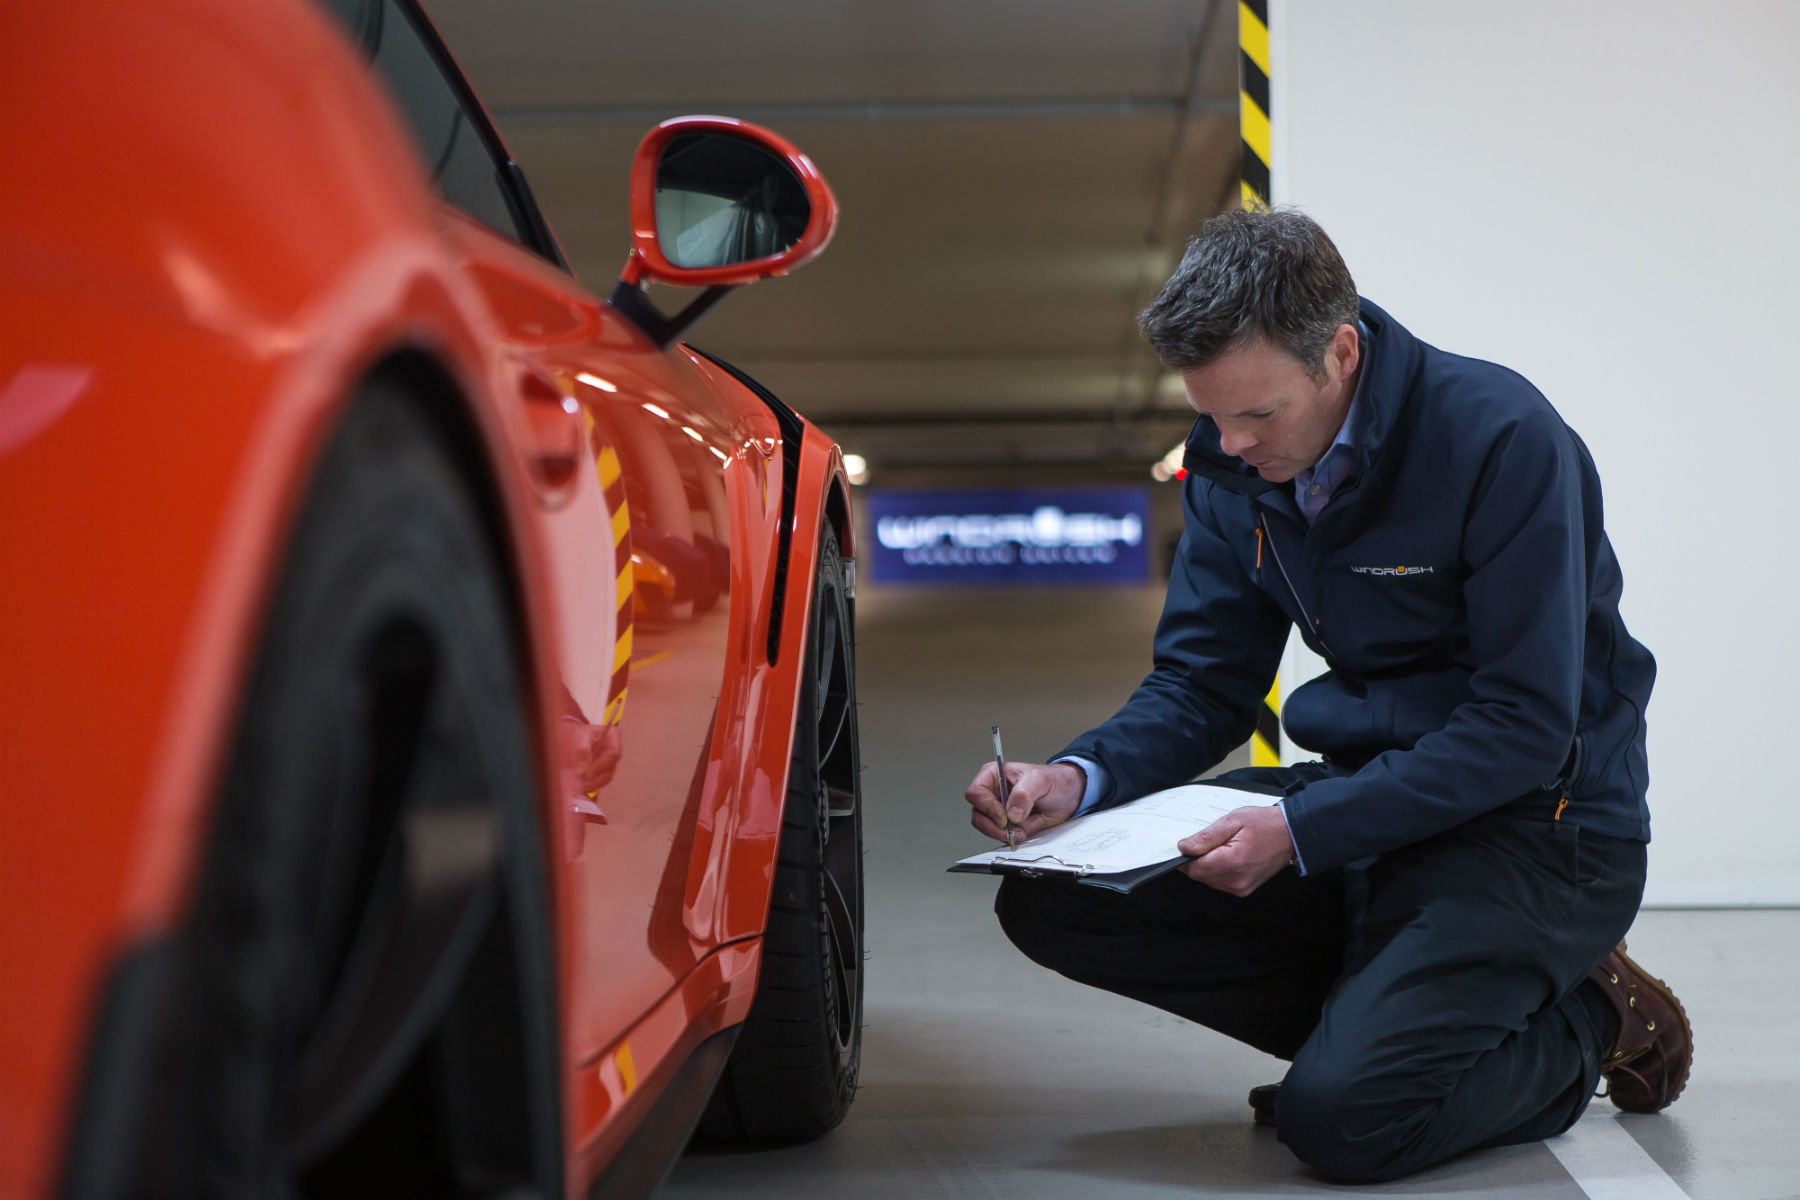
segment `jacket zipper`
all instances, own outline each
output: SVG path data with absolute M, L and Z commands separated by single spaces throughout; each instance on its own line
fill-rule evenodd
M 1266 530 L 1266 512 L 1258 511 L 1259 563 L 1261 546 L 1265 539 L 1281 575 L 1296 603 L 1304 620 L 1311 626 L 1315 636 L 1328 656 L 1332 656 L 1328 643 L 1326 643 L 1317 620 L 1311 616 L 1287 572 L 1272 536 Z

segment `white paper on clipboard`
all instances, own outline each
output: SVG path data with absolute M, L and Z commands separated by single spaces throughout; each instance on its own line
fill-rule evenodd
M 1018 845 L 1017 851 L 1003 847 L 959 860 L 952 868 L 1015 868 L 1062 874 L 1109 874 L 1139 869 L 1182 856 L 1175 844 L 1238 808 L 1277 803 L 1281 797 L 1207 784 L 1187 784 L 1148 795 L 1127 804 L 1074 818 Z

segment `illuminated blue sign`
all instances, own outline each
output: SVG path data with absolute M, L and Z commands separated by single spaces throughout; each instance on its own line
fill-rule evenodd
M 972 491 L 875 491 L 867 495 L 875 542 L 872 577 L 881 581 L 1026 585 L 1041 583 L 1137 583 L 1148 576 L 1148 491 L 1143 487 L 1101 487 L 1080 489 L 1015 489 Z

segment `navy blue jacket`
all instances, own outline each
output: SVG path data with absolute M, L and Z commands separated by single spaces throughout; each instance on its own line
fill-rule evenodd
M 1608 836 L 1649 840 L 1644 710 L 1656 670 L 1650 653 L 1628 634 L 1618 611 L 1622 574 L 1603 527 L 1600 482 L 1587 448 L 1531 383 L 1504 367 L 1443 352 L 1417 339 L 1380 309 L 1364 300 L 1366 391 L 1359 461 L 1309 529 L 1287 483 L 1270 483 L 1223 450 L 1211 418 L 1198 419 L 1186 447 L 1185 525 L 1154 644 L 1154 669 L 1116 715 L 1060 752 L 1096 760 L 1108 775 L 1104 807 L 1191 779 L 1247 739 L 1293 624 L 1331 669 L 1287 695 L 1282 722 L 1290 740 L 1348 769 L 1289 794 L 1284 809 L 1307 870 L 1326 869 L 1424 839 L 1502 805 L 1550 819 L 1565 794 L 1571 802 L 1563 818 Z

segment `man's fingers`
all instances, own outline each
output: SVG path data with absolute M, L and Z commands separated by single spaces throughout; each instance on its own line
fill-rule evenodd
M 1066 795 L 1067 778 L 1063 769 L 1034 763 L 1006 763 L 1006 772 L 1009 783 L 1008 801 L 1003 809 L 999 796 L 999 777 L 994 763 L 983 763 L 964 794 L 972 809 L 971 823 L 985 835 L 1005 841 L 1009 830 L 1016 837 L 1030 838 L 1068 819 L 1078 797 Z
M 1022 771 L 1015 772 L 1012 764 L 1008 764 L 1009 781 L 1011 785 L 1006 810 L 1009 818 L 1016 824 L 1022 821 L 1033 811 L 1045 785 L 1042 772 L 1026 773 Z
M 1035 812 L 1010 824 L 1015 841 L 1025 841 L 1062 822 L 1052 816 Z M 1005 823 L 997 820 L 979 811 L 972 813 L 972 825 L 986 836 L 1002 842 L 1008 841 Z
M 992 762 L 984 763 L 965 792 L 965 800 L 979 813 L 984 814 L 996 823 L 1004 820 L 998 796 L 996 768 Z
M 1230 841 L 1241 827 L 1241 822 L 1236 821 L 1234 813 L 1220 818 L 1205 828 L 1179 842 L 1176 847 L 1181 853 L 1196 857 L 1205 855 Z
M 1036 835 L 1057 822 L 1040 815 L 1034 814 L 1023 821 L 1012 823 L 1012 839 L 1021 842 Z M 1008 835 L 1004 825 L 976 811 L 972 816 L 971 825 L 989 839 L 1004 843 L 1008 841 Z
M 995 841 L 1004 842 L 1008 840 L 1005 830 L 1006 818 L 999 799 L 997 783 L 998 776 L 995 764 L 987 761 L 978 771 L 965 793 L 965 800 L 972 806 L 971 824 L 978 832 Z
M 972 816 L 971 823 L 978 832 L 992 840 L 1004 843 L 1007 839 L 1001 826 L 980 812 L 974 812 Z
M 1279 813 L 1265 807 L 1240 809 L 1178 844 L 1182 851 L 1196 856 L 1181 869 L 1189 878 L 1237 897 L 1248 896 L 1291 863 L 1293 845 Z
M 987 761 L 977 771 L 969 786 L 965 790 L 965 799 L 974 805 L 981 796 L 997 797 L 995 765 Z
M 1232 895 L 1245 896 L 1252 892 L 1260 881 L 1253 881 L 1245 863 L 1243 854 L 1237 846 L 1223 846 L 1202 855 L 1183 865 L 1181 869 L 1188 878 Z

